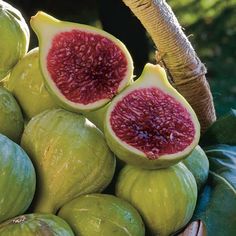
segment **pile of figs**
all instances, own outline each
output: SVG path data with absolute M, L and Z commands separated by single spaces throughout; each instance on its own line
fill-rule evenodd
M 198 194 L 207 179 L 209 166 L 206 155 L 199 145 L 200 127 L 196 114 L 188 103 L 172 86 L 169 82 L 164 69 L 160 65 L 146 64 L 140 77 L 134 78 L 132 57 L 124 44 L 119 40 L 105 31 L 86 25 L 61 21 L 43 12 L 39 12 L 31 18 L 30 25 L 38 37 L 39 47 L 28 52 L 29 40 L 29 29 L 20 12 L 4 1 L 0 1 L 0 161 L 0 235 L 5 236 L 31 235 L 80 236 L 123 236 L 170 235 L 180 232 L 190 221 L 194 211 Z

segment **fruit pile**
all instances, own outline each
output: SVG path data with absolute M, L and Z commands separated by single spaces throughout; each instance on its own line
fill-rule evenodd
M 160 66 L 147 63 L 140 78 L 134 80 L 132 59 L 124 44 L 108 33 L 90 26 L 58 20 L 40 11 L 31 18 L 31 26 L 39 39 L 39 47 L 27 53 L 29 41 L 29 30 L 20 12 L 5 2 L 0 1 L 0 79 L 1 83 L 0 94 L 0 236 L 26 235 L 55 235 L 62 236 L 79 235 L 83 236 L 108 235 L 130 236 L 157 235 L 170 235 L 181 231 L 189 222 L 196 206 L 197 194 L 207 180 L 209 165 L 208 160 L 203 150 L 198 145 L 200 134 L 200 126 L 195 113 L 189 104 L 169 83 L 164 69 Z

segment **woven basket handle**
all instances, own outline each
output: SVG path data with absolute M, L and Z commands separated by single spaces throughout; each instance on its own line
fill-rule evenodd
M 206 72 L 206 69 L 197 56 L 191 44 L 182 29 L 172 10 L 165 0 L 122 0 L 131 10 L 141 22 L 153 40 L 157 48 L 157 62 L 160 62 L 166 69 L 173 86 L 182 94 L 191 105 L 195 111 L 201 124 L 201 128 L 202 134 L 216 119 L 215 111 L 211 92 L 205 76 Z

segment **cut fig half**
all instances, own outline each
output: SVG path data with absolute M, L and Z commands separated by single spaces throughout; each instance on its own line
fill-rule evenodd
M 103 106 L 130 83 L 132 82 L 133 76 L 133 64 L 132 59 L 127 49 L 123 43 L 115 37 L 104 31 L 91 26 L 68 22 L 61 21 L 43 12 L 39 12 L 32 17 L 30 23 L 37 36 L 39 41 L 40 57 L 40 61 L 41 69 L 50 93 L 54 96 L 58 104 L 69 110 L 78 112 L 95 110 Z
M 165 71 L 162 67 L 158 65 L 146 64 L 140 78 L 113 99 L 107 111 L 104 126 L 104 131 L 108 144 L 117 157 L 129 164 L 138 166 L 149 169 L 165 168 L 178 162 L 186 157 L 191 153 L 194 148 L 198 143 L 200 135 L 200 126 L 196 114 L 188 103 L 171 85 L 168 81 Z

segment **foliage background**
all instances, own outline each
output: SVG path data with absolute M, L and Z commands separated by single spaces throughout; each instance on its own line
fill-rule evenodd
M 236 12 L 236 0 L 166 0 L 172 7 L 177 17 L 199 56 L 208 69 L 207 77 L 210 84 L 218 116 L 224 114 L 231 108 L 236 108 Z M 92 25 L 103 28 L 116 36 L 125 43 L 133 56 L 136 70 L 135 71 L 137 76 L 139 75 L 145 62 L 154 60 L 154 54 L 155 48 L 142 27 L 129 10 L 123 5 L 121 0 L 70 0 L 64 1 L 42 0 L 35 1 L 31 0 L 5 0 L 19 9 L 27 20 L 39 10 L 43 10 L 62 20 L 73 21 Z M 37 40 L 32 32 L 31 43 L 31 48 L 37 46 Z

